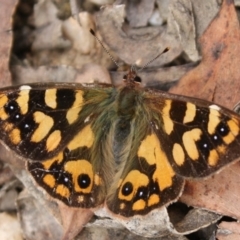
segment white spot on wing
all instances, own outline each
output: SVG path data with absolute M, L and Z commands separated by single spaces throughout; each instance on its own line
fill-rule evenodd
M 32 88 L 28 85 L 23 85 L 18 89 L 23 90 L 30 90 Z
M 84 123 L 88 122 L 90 120 L 90 116 L 88 116 L 84 121 Z
M 218 106 L 214 104 L 212 105 L 210 105 L 209 108 L 219 111 L 222 109 Z

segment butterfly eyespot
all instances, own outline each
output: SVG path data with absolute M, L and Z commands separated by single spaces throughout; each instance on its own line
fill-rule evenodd
M 30 125 L 26 123 L 25 125 L 24 123 L 24 129 L 29 129 L 30 127 Z
M 143 197 L 147 196 L 147 188 L 145 187 L 140 187 L 137 192 L 136 197 L 139 198 L 145 198 Z
M 17 103 L 15 101 L 11 101 L 4 106 L 5 110 L 8 114 L 11 114 L 17 111 L 19 111 L 19 107 Z
M 202 146 L 204 148 L 208 148 L 208 144 L 207 143 L 203 143 Z
M 91 180 L 88 174 L 80 174 L 78 178 L 78 183 L 80 187 L 84 189 L 89 187 L 90 183 L 91 185 Z
M 225 124 L 221 123 L 217 126 L 217 131 L 221 136 L 225 136 L 229 133 L 229 129 Z
M 218 136 L 217 135 L 213 135 L 213 137 L 212 137 L 214 141 L 217 141 L 218 140 Z
M 133 187 L 132 183 L 128 182 L 126 182 L 122 187 L 122 194 L 125 196 L 127 196 L 132 193 L 133 189 Z
M 17 113 L 15 116 L 15 120 L 16 118 L 18 120 L 20 117 L 19 113 L 18 115 Z

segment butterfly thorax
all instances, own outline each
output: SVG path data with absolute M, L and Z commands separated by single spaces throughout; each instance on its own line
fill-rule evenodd
M 138 81 L 139 77 L 137 76 L 135 71 L 131 70 L 130 70 L 127 75 L 124 76 L 124 85 L 120 90 L 118 98 L 118 110 L 117 112 L 120 118 L 122 117 L 127 119 L 125 120 L 130 120 L 133 116 L 135 114 L 136 102 L 140 92 L 144 90 L 140 87 L 140 83 Z

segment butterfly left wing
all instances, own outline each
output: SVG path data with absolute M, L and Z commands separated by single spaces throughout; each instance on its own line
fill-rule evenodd
M 111 162 L 107 161 L 103 156 L 103 140 L 108 132 L 108 128 L 111 124 L 111 116 L 104 114 L 104 110 L 109 107 L 111 110 L 111 104 L 114 100 L 114 94 L 111 86 L 107 85 L 89 86 L 85 86 L 78 84 L 68 84 L 42 83 L 1 89 L 0 96 L 0 138 L 11 149 L 28 160 L 27 165 L 28 169 L 37 183 L 49 193 L 53 197 L 62 201 L 70 206 L 88 208 L 97 206 L 103 202 L 106 194 L 106 190 L 112 174 L 112 167 Z M 105 128 L 96 127 L 103 122 L 106 124 Z

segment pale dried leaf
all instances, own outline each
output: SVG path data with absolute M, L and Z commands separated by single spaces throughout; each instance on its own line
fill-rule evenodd
M 184 203 L 191 206 L 199 207 L 211 210 L 220 214 L 230 216 L 235 218 L 240 219 L 240 187 L 239 189 L 240 181 L 240 161 L 224 169 L 218 174 L 216 174 L 205 180 L 186 181 L 185 188 L 183 194 L 180 199 Z
M 238 222 L 221 222 L 218 227 L 220 228 L 218 230 L 216 236 L 218 240 L 239 240 L 240 238 L 240 223 Z
M 125 62 L 131 65 L 135 64 L 139 66 L 143 66 L 145 64 L 159 53 L 165 49 L 171 42 L 170 50 L 152 63 L 151 66 L 159 66 L 170 62 L 178 56 L 182 51 L 180 44 L 172 37 L 168 34 L 160 29 L 152 28 L 159 31 L 152 31 L 151 32 L 151 28 L 135 29 L 135 35 L 128 35 L 129 33 L 124 32 L 122 28 L 123 20 L 124 22 L 125 9 L 123 5 L 118 5 L 114 6 L 107 6 L 101 9 L 101 10 L 97 16 L 97 22 L 98 28 L 103 38 L 106 43 L 117 55 L 121 59 Z M 141 35 L 137 33 L 138 30 L 141 34 Z M 152 32 L 155 34 L 150 34 Z

